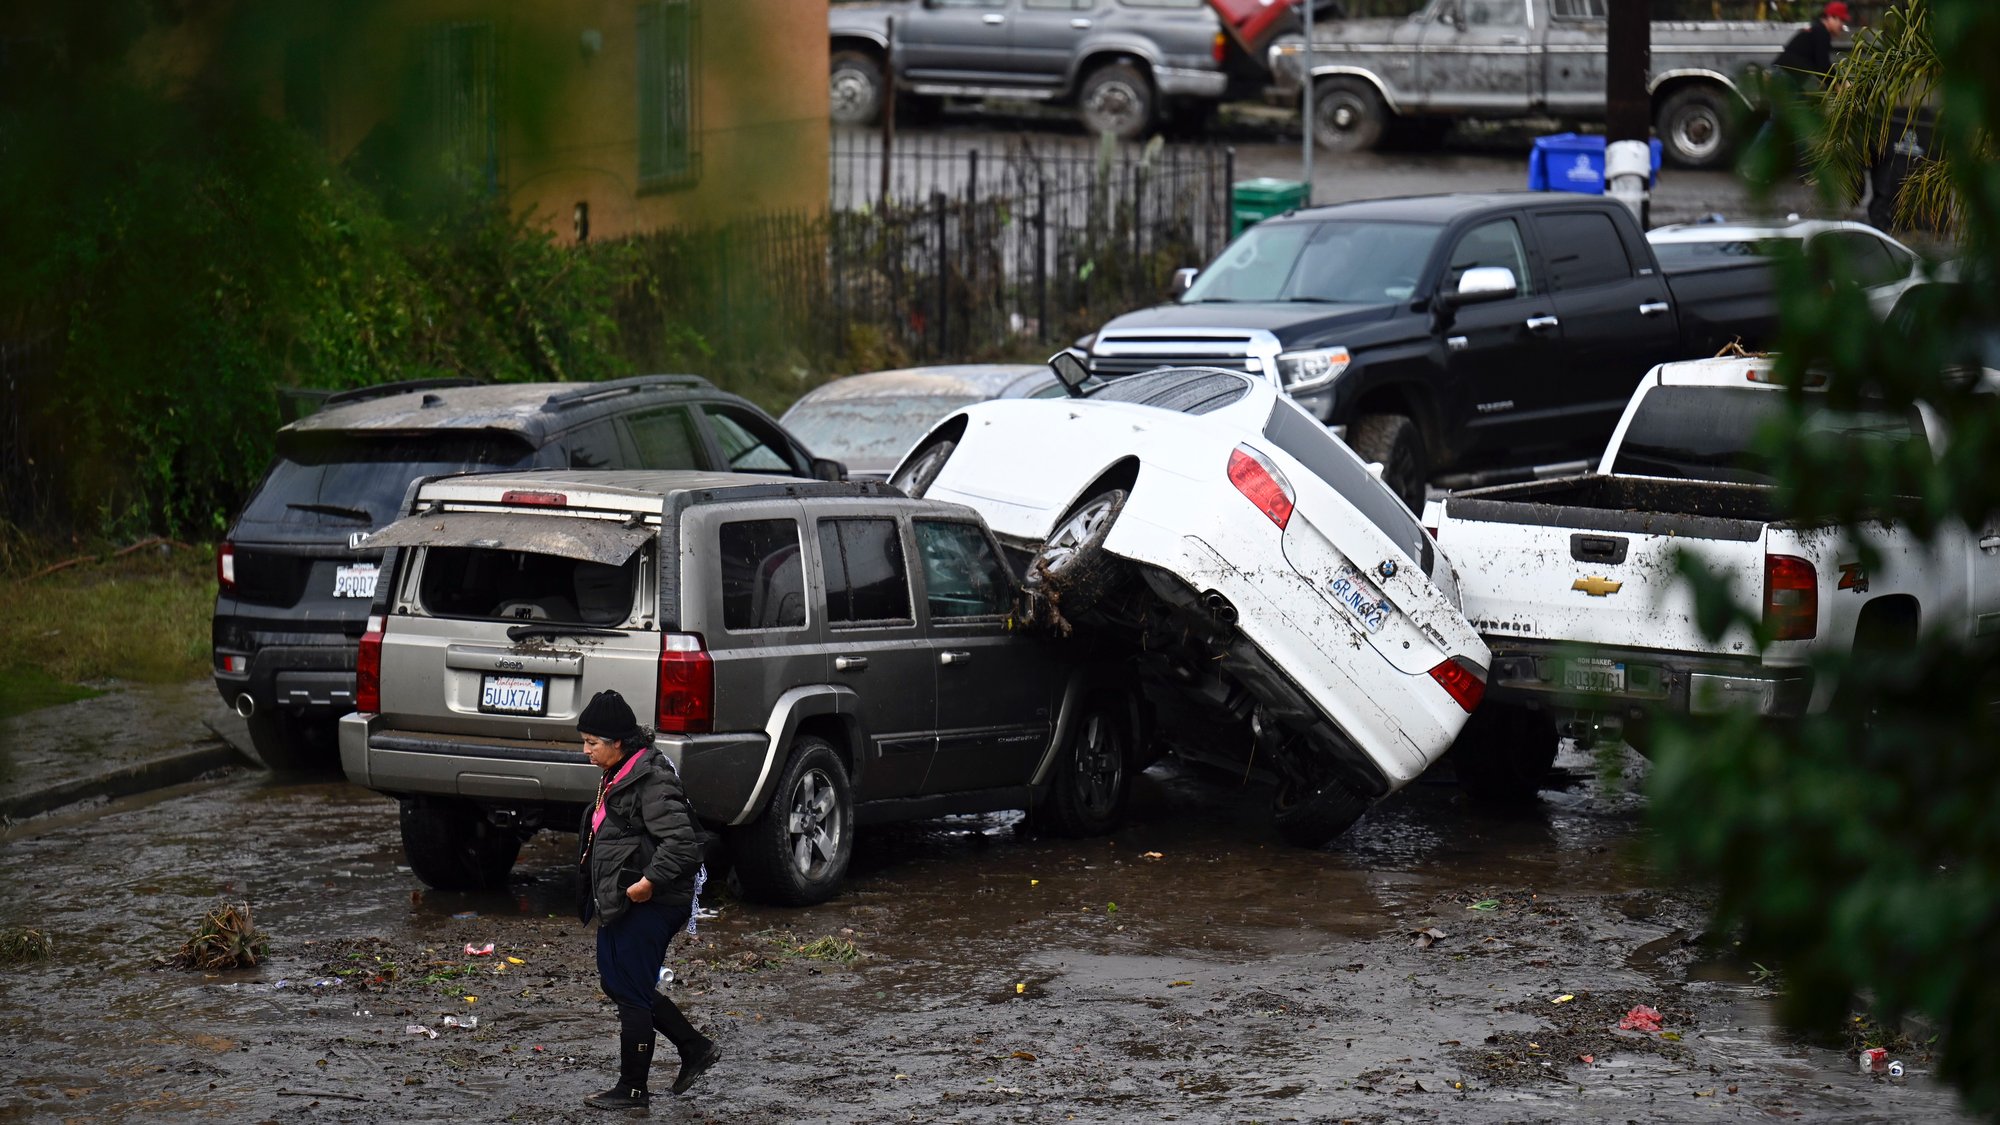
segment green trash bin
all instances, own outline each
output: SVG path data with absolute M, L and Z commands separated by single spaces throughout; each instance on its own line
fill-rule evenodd
M 1232 185 L 1231 238 L 1261 220 L 1305 206 L 1306 186 L 1303 182 L 1264 177 L 1239 182 Z

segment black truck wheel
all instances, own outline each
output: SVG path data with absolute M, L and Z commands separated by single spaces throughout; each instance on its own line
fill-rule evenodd
M 1344 153 L 1372 150 L 1381 139 L 1388 121 L 1388 111 L 1376 91 L 1364 81 L 1349 77 L 1331 77 L 1318 80 L 1315 86 L 1314 129 L 1316 142 L 1328 151 Z
M 1028 584 L 1043 584 L 1057 596 L 1059 606 L 1066 615 L 1088 610 L 1116 583 L 1121 571 L 1118 560 L 1104 549 L 1104 544 L 1129 495 L 1124 489 L 1111 489 L 1093 495 L 1076 505 L 1054 529 L 1028 567 Z
M 1414 512 L 1422 511 L 1428 474 L 1428 464 L 1421 433 L 1414 421 L 1407 416 L 1394 414 L 1375 414 L 1358 417 L 1347 428 L 1347 443 L 1363 460 L 1383 464 L 1383 482 Z
M 858 126 L 873 125 L 878 119 L 884 103 L 886 85 L 881 66 L 874 58 L 860 51 L 847 50 L 833 52 L 830 61 L 830 118 L 836 124 Z
M 1086 697 L 1057 755 L 1051 786 L 1036 809 L 1035 824 L 1054 834 L 1077 837 L 1103 834 L 1115 828 L 1123 817 L 1129 790 L 1132 757 L 1127 723 L 1119 694 L 1099 691 Z
M 1725 165 L 1731 153 L 1730 122 L 1730 95 L 1719 87 L 1694 84 L 1678 91 L 1662 101 L 1656 117 L 1656 130 L 1662 144 L 1662 159 L 1677 166 L 1692 169 L 1708 169 Z
M 1557 755 L 1560 739 L 1554 719 L 1546 712 L 1523 707 L 1491 703 L 1483 703 L 1468 720 L 1448 753 L 1462 789 L 1472 801 L 1492 805 L 1518 805 L 1532 802 L 1545 781 Z
M 449 799 L 406 798 L 400 802 L 400 825 L 406 859 L 418 878 L 433 889 L 455 891 L 494 890 L 504 888 L 522 844 L 518 833 L 492 825 L 471 802 Z
M 730 846 L 737 877 L 746 897 L 773 905 L 806 906 L 828 901 L 837 893 L 852 856 L 855 807 L 846 770 L 831 744 L 813 735 L 795 739 L 791 756 L 764 812 L 753 822 L 730 832 Z

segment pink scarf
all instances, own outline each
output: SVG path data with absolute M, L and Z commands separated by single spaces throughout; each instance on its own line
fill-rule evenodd
M 641 752 L 636 752 L 629 756 L 624 765 L 618 770 L 617 774 L 604 784 L 593 816 L 591 832 L 594 838 L 607 814 L 606 804 L 608 797 L 608 790 L 626 777 L 634 767 Z

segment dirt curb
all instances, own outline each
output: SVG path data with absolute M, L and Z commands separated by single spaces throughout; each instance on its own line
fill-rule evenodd
M 97 799 L 115 799 L 183 783 L 219 769 L 256 764 L 226 742 L 218 742 L 128 765 L 92 776 L 0 798 L 0 824 L 10 824 L 76 803 Z

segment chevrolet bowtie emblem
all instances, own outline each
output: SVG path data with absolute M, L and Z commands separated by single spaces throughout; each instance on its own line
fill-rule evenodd
M 1581 591 L 1592 597 L 1603 597 L 1619 591 L 1623 582 L 1613 581 L 1601 576 L 1590 576 L 1573 581 L 1572 591 Z

